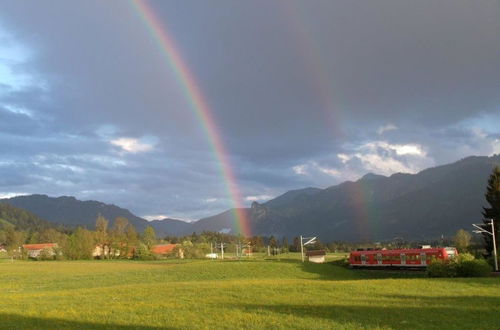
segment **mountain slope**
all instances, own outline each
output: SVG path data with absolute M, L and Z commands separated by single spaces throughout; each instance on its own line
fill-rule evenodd
M 175 219 L 165 218 L 166 219 L 156 220 L 150 221 L 149 223 L 155 230 L 157 236 L 181 236 L 189 234 L 193 232 L 191 224 L 187 222 Z
M 0 200 L 0 202 L 6 203 L 13 206 L 27 210 L 48 221 L 71 226 L 84 226 L 88 228 L 94 228 L 96 218 L 100 214 L 110 221 L 110 226 L 117 217 L 125 217 L 130 221 L 139 232 L 143 232 L 147 225 L 151 225 L 155 230 L 158 237 L 169 235 L 183 235 L 191 232 L 189 223 L 174 219 L 155 220 L 150 222 L 133 214 L 128 210 L 117 206 L 96 201 L 80 201 L 73 197 L 64 196 L 60 197 L 51 197 L 44 195 L 28 195 L 26 196 L 19 196 L 7 199 Z
M 50 221 L 73 226 L 85 226 L 89 228 L 93 228 L 98 214 L 100 214 L 112 222 L 117 217 L 125 217 L 140 231 L 144 230 L 148 223 L 147 221 L 134 215 L 128 210 L 112 205 L 106 204 L 96 201 L 80 201 L 73 197 L 65 196 L 54 198 L 44 195 L 31 195 L 27 196 L 19 196 L 8 199 L 0 200 L 16 207 L 25 209 L 37 215 L 42 218 Z
M 245 226 L 250 228 L 253 235 L 268 235 L 293 237 L 300 235 L 315 235 L 326 241 L 337 240 L 378 240 L 389 239 L 399 236 L 409 239 L 431 238 L 452 234 L 461 228 L 470 229 L 471 223 L 480 221 L 487 180 L 493 167 L 500 164 L 500 155 L 489 157 L 469 157 L 454 163 L 427 169 L 413 175 L 398 173 L 387 177 L 370 173 L 355 182 L 348 181 L 325 189 L 311 188 L 293 190 L 263 204 L 254 202 L 251 208 L 245 210 L 249 223 Z M 97 215 L 101 214 L 111 221 L 119 216 L 126 217 L 140 232 L 149 224 L 155 228 L 158 236 L 173 235 L 184 235 L 205 230 L 237 233 L 243 224 L 238 224 L 231 210 L 190 223 L 172 219 L 166 219 L 149 222 L 134 215 L 128 210 L 95 201 L 79 201 L 72 197 L 53 198 L 43 195 L 32 195 L 0 200 L 29 211 L 44 219 L 73 226 L 82 225 L 93 228 Z
M 427 169 L 415 174 L 406 174 L 398 173 L 388 177 L 372 174 L 367 175 L 355 182 L 346 182 L 324 189 L 309 188 L 291 191 L 263 204 L 253 203 L 248 213 L 253 234 L 294 237 L 298 235 L 317 236 L 324 240 L 378 240 L 389 239 L 399 236 L 409 239 L 434 238 L 443 235 L 451 235 L 461 228 L 470 229 L 471 223 L 480 221 L 482 208 L 485 204 L 484 195 L 487 179 L 495 165 L 500 165 L 500 155 L 489 157 L 469 157 L 454 163 Z M 205 229 L 220 230 L 233 224 L 231 228 L 235 230 L 234 221 L 229 211 L 203 220 Z
M 50 228 L 56 228 L 55 225 L 47 221 L 41 219 L 37 216 L 27 211 L 10 205 L 5 203 L 0 203 L 0 230 L 9 227 L 13 227 L 13 229 L 17 230 L 38 231 Z

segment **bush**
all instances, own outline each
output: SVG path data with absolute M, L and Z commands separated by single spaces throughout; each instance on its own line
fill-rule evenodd
M 448 261 L 440 260 L 436 260 L 431 263 L 431 264 L 427 266 L 427 276 L 432 277 L 454 277 L 457 275 L 456 270 L 456 264 L 457 263 Z
M 50 260 L 54 260 L 55 258 L 55 254 L 52 248 L 43 248 L 40 253 L 38 257 L 38 260 L 43 260 L 45 261 Z
M 146 245 L 141 243 L 135 251 L 134 254 L 134 259 L 143 260 L 154 260 L 158 258 L 150 251 Z
M 444 260 L 439 260 L 435 261 L 427 267 L 427 275 L 430 277 L 481 277 L 488 276 L 492 270 L 492 268 L 485 259 L 476 259 L 471 254 L 465 253 L 460 255 L 456 258 L 451 260 L 442 261 Z
M 458 277 L 484 277 L 488 276 L 491 272 L 492 268 L 485 259 L 479 260 L 469 260 L 457 263 L 456 270 Z

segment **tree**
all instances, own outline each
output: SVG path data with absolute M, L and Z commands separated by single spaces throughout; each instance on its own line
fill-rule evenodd
M 94 238 L 92 232 L 79 226 L 69 238 L 68 242 L 63 251 L 65 256 L 70 259 L 91 259 L 94 248 Z
M 134 251 L 138 243 L 138 236 L 134 226 L 132 224 L 128 224 L 125 230 L 125 235 L 126 239 L 125 243 L 124 254 L 122 255 L 124 258 L 128 258 L 132 253 L 133 256 L 133 251 Z
M 487 191 L 485 195 L 486 200 L 490 205 L 490 207 L 484 207 L 482 213 L 484 218 L 483 222 L 485 223 L 482 227 L 486 230 L 491 231 L 490 220 L 493 220 L 495 229 L 496 243 L 498 248 L 500 240 L 499 238 L 500 230 L 499 231 L 500 223 L 500 167 L 496 166 L 493 170 L 489 178 L 488 182 Z M 492 255 L 493 247 L 493 240 L 491 235 L 487 233 L 482 233 L 488 257 Z
M 273 236 L 271 236 L 269 240 L 268 245 L 272 248 L 276 248 L 278 245 L 276 238 Z
M 468 247 L 469 247 L 471 239 L 471 235 L 466 231 L 462 229 L 458 230 L 454 238 L 454 240 L 455 246 L 460 253 L 463 253 L 468 251 Z
M 301 250 L 301 245 L 300 238 L 298 237 L 294 237 L 293 243 L 291 247 L 290 245 L 290 251 L 293 252 L 300 252 Z
M 289 252 L 289 246 L 288 241 L 286 237 L 283 237 L 282 242 L 282 252 L 287 253 Z
M 127 242 L 127 238 L 126 229 L 129 224 L 129 220 L 123 217 L 118 217 L 114 219 L 114 223 L 109 236 L 110 238 L 110 252 L 111 257 L 114 257 L 118 251 L 119 257 L 126 257 L 128 252 Z
M 96 230 L 94 234 L 95 244 L 99 246 L 102 254 L 98 257 L 106 258 L 110 258 L 109 250 L 110 246 L 109 236 L 108 231 L 108 227 L 109 221 L 100 214 L 96 219 Z
M 155 231 L 153 227 L 148 225 L 145 229 L 143 235 L 143 241 L 145 245 L 146 245 L 148 249 L 151 249 L 153 245 L 155 245 L 157 240 Z

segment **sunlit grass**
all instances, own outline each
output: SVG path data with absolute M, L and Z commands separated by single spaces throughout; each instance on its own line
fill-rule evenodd
M 496 278 L 466 279 L 429 279 L 418 273 L 411 278 L 398 278 L 402 275 L 381 272 L 375 273 L 349 270 L 328 264 L 301 264 L 295 255 L 289 259 L 272 260 L 216 261 L 203 260 L 189 261 L 174 260 L 147 262 L 123 261 L 86 261 L 58 262 L 0 261 L 0 295 L 2 302 L 0 317 L 2 328 L 120 328 L 159 327 L 182 328 L 418 328 L 498 328 L 500 306 L 500 280 Z

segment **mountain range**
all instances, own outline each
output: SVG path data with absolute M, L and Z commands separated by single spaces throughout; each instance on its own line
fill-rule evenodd
M 400 237 L 413 240 L 434 238 L 451 235 L 459 229 L 470 229 L 471 223 L 480 222 L 482 207 L 486 204 L 484 196 L 487 180 L 493 167 L 500 165 L 500 154 L 489 157 L 472 156 L 451 164 L 430 168 L 415 174 L 396 173 L 388 177 L 370 173 L 355 182 L 349 181 L 323 189 L 307 188 L 289 191 L 265 203 L 254 202 L 250 208 L 244 210 L 249 220 L 248 226 L 253 235 L 260 235 L 292 238 L 299 235 L 316 236 L 325 241 L 340 240 L 354 241 L 367 240 L 384 240 Z M 182 235 L 205 230 L 235 233 L 239 227 L 234 218 L 234 211 L 230 210 L 189 223 L 173 219 L 162 219 L 149 222 L 120 207 L 95 201 L 82 201 L 66 196 L 54 198 L 43 195 L 29 195 L 0 200 L 33 213 L 43 219 L 71 226 L 82 225 L 92 228 L 98 213 L 111 220 L 119 216 L 126 217 L 141 232 L 148 224 L 154 227 L 159 236 L 170 235 Z

